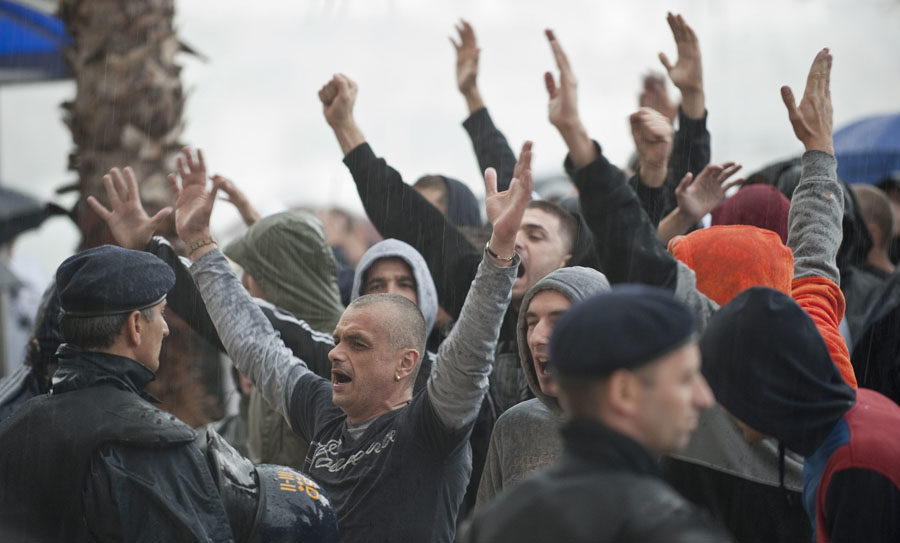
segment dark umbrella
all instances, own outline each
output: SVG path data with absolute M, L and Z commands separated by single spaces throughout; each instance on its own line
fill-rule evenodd
M 847 125 L 834 133 L 835 154 L 838 160 L 838 175 L 848 183 L 863 183 L 874 184 L 900 170 L 900 113 L 866 118 Z
M 0 245 L 5 244 L 20 233 L 39 226 L 50 216 L 69 213 L 55 204 L 45 204 L 27 195 L 5 187 L 0 187 Z

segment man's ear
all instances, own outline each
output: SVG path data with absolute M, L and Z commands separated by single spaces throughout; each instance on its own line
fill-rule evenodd
M 633 372 L 623 369 L 619 369 L 610 374 L 607 384 L 607 398 L 609 407 L 619 413 L 626 415 L 632 415 L 636 413 L 639 400 L 639 396 L 641 392 L 639 380 Z
M 123 327 L 124 335 L 126 340 L 130 346 L 135 347 L 141 345 L 142 334 L 144 330 L 144 322 L 142 317 L 140 311 L 132 311 L 128 316 Z
M 419 362 L 419 353 L 415 349 L 407 348 L 402 351 L 396 372 L 396 375 L 400 377 L 400 380 L 404 379 L 413 373 Z
M 560 268 L 562 268 L 568 266 L 570 261 L 572 257 L 572 253 L 570 253 L 565 255 L 562 259 Z

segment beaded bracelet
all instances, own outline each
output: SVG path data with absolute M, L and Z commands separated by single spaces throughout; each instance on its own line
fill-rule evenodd
M 216 244 L 216 241 L 212 237 L 208 237 L 197 241 L 190 244 L 188 248 L 190 254 L 192 254 L 199 249 L 208 245 L 212 244 Z

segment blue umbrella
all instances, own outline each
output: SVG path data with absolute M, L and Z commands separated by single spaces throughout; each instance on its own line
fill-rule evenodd
M 875 184 L 900 170 L 900 113 L 866 118 L 847 125 L 834 133 L 835 154 L 838 160 L 838 175 L 848 183 L 862 183 Z
M 0 0 L 0 84 L 58 79 L 71 77 L 62 52 L 72 43 L 62 22 L 57 18 L 27 6 L 20 2 Z

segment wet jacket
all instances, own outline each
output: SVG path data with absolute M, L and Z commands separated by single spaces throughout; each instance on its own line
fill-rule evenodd
M 496 500 L 479 510 L 462 541 L 470 543 L 516 543 L 558 541 L 574 542 L 675 541 L 694 542 L 731 541 L 729 537 L 663 481 L 657 460 L 648 450 L 632 439 L 598 422 L 585 419 L 572 419 L 563 429 L 564 453 L 554 465 L 498 496 Z
M 152 371 L 132 360 L 110 354 L 90 352 L 65 344 L 59 352 L 59 365 L 50 394 L 32 399 L 0 425 L 0 478 L 0 539 L 7 541 L 232 541 L 232 536 L 226 514 L 202 452 L 194 445 L 194 432 L 188 426 L 150 404 L 141 389 L 154 378 Z
M 484 470 L 479 486 L 476 506 L 480 508 L 506 488 L 520 481 L 536 470 L 547 467 L 557 460 L 562 452 L 562 442 L 559 431 L 564 419 L 556 398 L 544 394 L 540 387 L 527 339 L 527 326 L 526 317 L 530 304 L 535 295 L 546 290 L 560 292 L 574 304 L 598 292 L 609 289 L 609 283 L 601 273 L 592 269 L 580 267 L 570 267 L 555 270 L 540 280 L 528 290 L 523 298 L 517 324 L 517 338 L 522 369 L 534 398 L 513 406 L 499 417 L 493 429 Z

